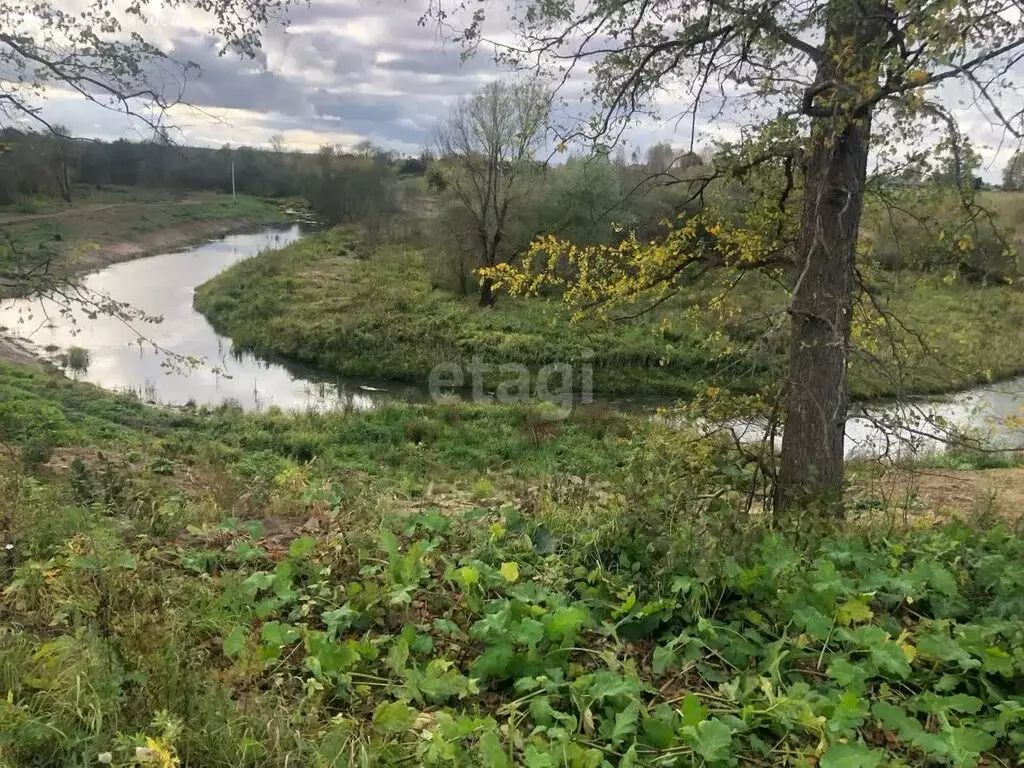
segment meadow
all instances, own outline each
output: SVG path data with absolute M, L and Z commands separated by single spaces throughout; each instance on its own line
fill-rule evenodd
M 753 467 L 726 446 L 689 441 L 683 433 L 594 408 L 552 425 L 537 408 L 398 405 L 368 413 L 246 414 L 235 408 L 160 409 L 47 374 L 0 364 L 2 594 L 0 603 L 0 766 L 400 766 L 768 766 L 1012 765 L 1024 750 L 1024 537 L 981 508 L 945 525 L 912 526 L 868 503 L 841 528 L 804 531 L 800 544 L 788 543 L 757 514 L 742 514 Z

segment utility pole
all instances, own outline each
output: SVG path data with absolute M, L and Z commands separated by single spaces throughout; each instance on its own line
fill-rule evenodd
M 231 172 L 232 194 L 233 202 L 236 198 L 235 179 L 235 164 L 232 158 L 231 165 Z

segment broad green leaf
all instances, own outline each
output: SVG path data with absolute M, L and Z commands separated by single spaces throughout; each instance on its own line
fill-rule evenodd
M 977 765 L 980 754 L 996 746 L 997 740 L 993 735 L 977 728 L 967 727 L 957 727 L 949 730 L 945 735 L 949 748 L 949 753 L 956 765 L 970 767 Z
M 296 641 L 299 637 L 298 631 L 292 626 L 275 620 L 264 624 L 261 631 L 261 639 L 267 645 L 273 647 L 278 648 Z
M 827 640 L 832 630 L 833 620 L 823 614 L 815 608 L 809 606 L 805 606 L 794 611 L 793 616 L 796 621 L 810 636 L 819 641 L 823 641 Z
M 70 558 L 69 563 L 73 568 L 80 570 L 85 570 L 98 571 L 102 569 L 102 564 L 98 556 L 93 553 L 88 555 L 77 555 Z
M 383 702 L 375 708 L 372 720 L 374 729 L 380 733 L 387 734 L 400 733 L 410 730 L 418 714 L 416 710 L 401 702 Z
M 916 646 L 919 654 L 930 658 L 948 662 L 955 661 L 965 670 L 980 666 L 981 662 L 974 658 L 953 639 L 947 635 L 935 632 L 927 634 L 919 635 L 915 637 Z
M 607 670 L 600 670 L 577 680 L 576 685 L 587 692 L 593 701 L 624 695 L 635 696 L 640 692 L 640 685 L 637 681 L 623 677 Z
M 435 618 L 432 624 L 435 630 L 451 636 L 457 636 L 462 635 L 462 632 L 458 625 L 449 619 L 441 618 Z
M 307 635 L 308 653 L 306 660 L 307 667 L 316 674 L 320 674 L 333 677 L 350 669 L 360 660 L 360 656 L 353 641 L 337 642 L 329 639 L 326 635 L 318 633 L 311 633 Z
M 972 714 L 977 714 L 981 709 L 984 703 L 981 699 L 961 693 L 950 696 L 940 696 L 930 692 L 925 692 L 912 701 L 918 710 L 934 714 L 944 714 L 954 711 Z
M 937 562 L 930 564 L 928 579 L 929 584 L 937 591 L 943 595 L 952 597 L 956 595 L 958 590 L 957 582 L 955 576 L 948 570 Z
M 394 534 L 389 529 L 382 529 L 379 536 L 379 542 L 382 550 L 392 559 L 398 557 L 398 541 Z
M 867 700 L 860 698 L 852 691 L 845 691 L 838 699 L 835 707 L 827 725 L 829 731 L 834 734 L 842 734 L 849 733 L 859 728 L 869 709 Z
M 660 676 L 664 674 L 666 670 L 676 664 L 678 659 L 678 654 L 669 646 L 657 646 L 654 650 L 652 660 L 652 671 L 656 676 Z
M 855 598 L 846 601 L 838 606 L 835 614 L 836 622 L 843 626 L 849 626 L 869 622 L 874 617 L 874 613 L 867 604 L 867 600 L 863 598 Z
M 626 738 L 636 733 L 637 725 L 639 719 L 640 707 L 639 703 L 634 701 L 621 711 L 615 715 L 614 723 L 611 738 L 613 744 L 618 745 L 625 741 Z
M 481 758 L 480 765 L 484 768 L 508 768 L 510 764 L 496 732 L 492 730 L 487 730 L 480 738 L 478 744 Z
M 400 637 L 391 647 L 387 654 L 386 661 L 388 667 L 395 675 L 401 675 L 405 669 L 410 653 L 409 645 L 407 641 L 404 637 Z
M 912 718 L 901 708 L 884 701 L 876 701 L 872 707 L 872 712 L 886 728 L 896 731 L 904 731 L 912 728 L 916 725 L 919 729 L 919 724 Z
M 330 633 L 335 636 L 350 628 L 359 615 L 359 613 L 351 608 L 347 603 L 340 608 L 329 611 L 325 611 L 321 616 Z
M 500 642 L 489 647 L 477 658 L 472 667 L 472 675 L 481 679 L 492 678 L 503 678 L 509 676 L 513 670 L 512 668 L 517 656 L 510 642 Z
M 464 590 L 479 583 L 480 574 L 477 568 L 468 565 L 461 567 L 454 572 L 454 578 Z
M 443 703 L 456 696 L 461 698 L 478 692 L 475 682 L 461 674 L 451 661 L 446 659 L 434 659 L 429 662 L 424 670 L 411 669 L 405 670 L 406 684 L 405 693 L 408 698 L 424 703 Z
M 523 644 L 531 647 L 535 645 L 544 637 L 545 631 L 544 625 L 538 620 L 531 618 L 525 618 L 512 630 L 512 634 L 515 640 Z
M 707 713 L 698 696 L 690 692 L 684 697 L 681 708 L 682 718 L 682 722 L 684 726 L 696 726 L 706 719 Z
M 838 743 L 833 745 L 820 757 L 820 768 L 876 768 L 881 761 L 884 754 L 882 750 L 869 748 L 859 743 Z
M 545 630 L 549 639 L 556 642 L 573 642 L 583 628 L 591 625 L 591 619 L 589 613 L 583 608 L 579 606 L 570 606 L 556 609 L 547 621 Z
M 289 555 L 294 558 L 303 558 L 308 556 L 314 551 L 316 544 L 315 539 L 308 536 L 304 536 L 293 540 L 289 546 Z
M 524 759 L 526 768 L 554 768 L 558 764 L 548 751 L 541 752 L 536 745 L 531 744 L 527 746 L 524 755 Z
M 1001 648 L 995 646 L 991 646 L 985 649 L 982 659 L 982 669 L 987 672 L 999 674 L 1009 678 L 1013 677 L 1014 673 L 1014 663 L 1011 655 Z
M 700 722 L 696 727 L 696 740 L 693 746 L 694 750 L 709 763 L 715 763 L 724 761 L 729 757 L 732 735 L 731 729 L 723 722 L 717 718 Z
M 240 625 L 236 625 L 230 631 L 223 641 L 222 646 L 223 653 L 229 657 L 237 656 L 244 648 L 248 635 L 248 629 Z
M 897 642 L 891 640 L 887 640 L 870 648 L 870 657 L 880 671 L 905 679 L 910 676 L 911 670 L 907 658 L 903 650 Z
M 570 730 L 576 731 L 577 721 L 575 717 L 555 709 L 552 705 L 549 696 L 539 696 L 531 700 L 529 708 L 531 719 L 537 724 L 547 726 L 557 723 L 561 723 Z
M 110 567 L 128 570 L 134 570 L 136 567 L 136 560 L 132 553 L 122 550 L 118 550 L 112 557 L 110 563 Z
M 675 594 L 684 595 L 688 593 L 698 582 L 696 579 L 688 576 L 677 575 L 673 579 L 670 586 L 670 590 Z
M 841 687 L 861 690 L 865 680 L 871 676 L 870 671 L 861 663 L 854 664 L 844 657 L 836 657 L 828 667 L 828 673 Z
M 644 740 L 652 746 L 659 749 L 666 749 L 671 746 L 675 735 L 675 730 L 671 721 L 667 721 L 655 718 L 646 718 L 642 724 L 642 729 Z

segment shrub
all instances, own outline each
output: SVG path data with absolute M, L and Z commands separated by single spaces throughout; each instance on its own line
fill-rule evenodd
M 437 423 L 427 418 L 414 418 L 405 425 L 403 432 L 406 440 L 415 444 L 430 444 L 436 442 L 439 432 L 439 427 Z
M 91 361 L 91 353 L 87 349 L 77 346 L 70 346 L 65 357 L 67 368 L 74 372 L 79 373 L 87 371 Z

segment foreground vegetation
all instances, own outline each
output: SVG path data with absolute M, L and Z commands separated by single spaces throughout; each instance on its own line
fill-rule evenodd
M 557 301 L 543 299 L 503 301 L 490 310 L 480 310 L 472 300 L 433 286 L 428 251 L 400 245 L 370 246 L 349 230 L 332 230 L 234 266 L 196 291 L 196 306 L 238 347 L 318 365 L 340 374 L 400 379 L 424 385 L 433 366 L 444 360 L 468 364 L 474 354 L 491 363 L 523 363 L 534 372 L 553 361 L 594 364 L 594 389 L 605 393 L 688 395 L 714 384 L 752 392 L 777 380 L 787 340 L 777 328 L 786 293 L 776 284 L 753 275 L 717 303 L 722 286 L 709 281 L 642 317 L 610 323 L 592 319 L 573 325 L 570 312 Z M 856 354 L 851 375 L 853 393 L 861 397 L 947 391 L 1024 372 L 1024 295 L 1011 285 L 983 286 L 937 274 L 877 270 L 875 304 L 863 297 L 859 310 Z M 885 322 L 878 312 L 879 306 L 898 320 Z
M 533 409 L 399 406 L 374 412 L 294 415 L 157 410 L 74 382 L 0 365 L 0 427 L 4 432 L 0 633 L 0 762 L 10 766 L 135 765 L 250 766 L 295 765 L 600 766 L 783 765 L 859 766 L 1012 764 L 1024 754 L 1024 537 L 989 520 L 906 533 L 876 515 L 867 531 L 823 532 L 796 549 L 740 511 L 751 476 L 749 467 L 728 452 L 604 411 L 578 412 L 566 423 L 551 424 Z

